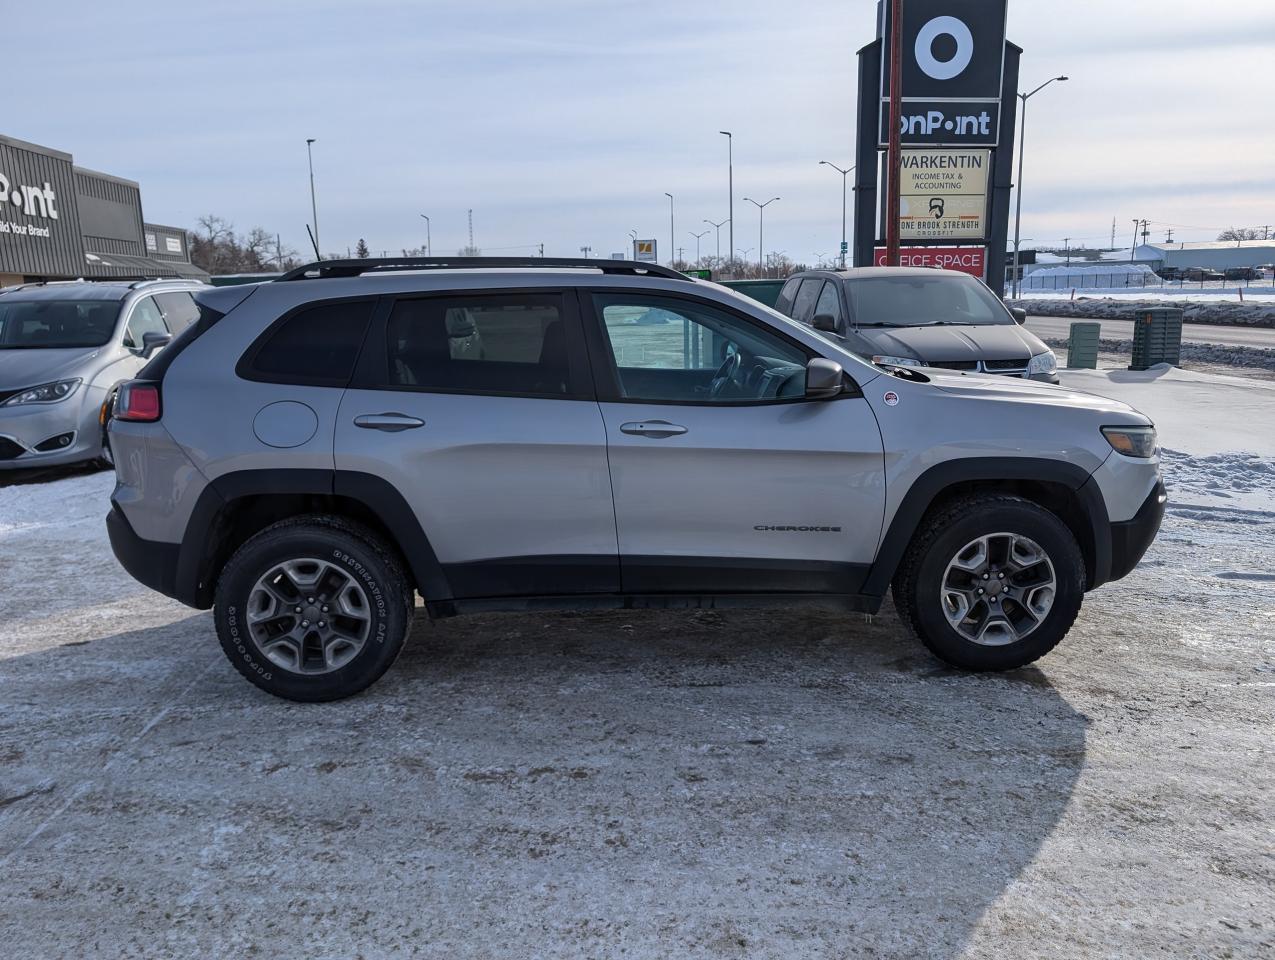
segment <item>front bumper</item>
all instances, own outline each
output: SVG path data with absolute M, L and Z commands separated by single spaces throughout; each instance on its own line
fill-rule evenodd
M 103 452 L 99 405 L 82 396 L 74 396 L 58 403 L 25 405 L 0 409 L 0 470 L 45 467 L 75 463 L 100 457 Z M 70 434 L 71 440 L 64 444 L 57 444 L 55 439 Z M 40 446 L 51 447 L 40 451 Z
M 1163 481 L 1158 481 L 1135 515 L 1130 520 L 1111 523 L 1111 564 L 1109 580 L 1119 579 L 1130 573 L 1142 558 L 1158 533 L 1164 515 L 1167 496 Z

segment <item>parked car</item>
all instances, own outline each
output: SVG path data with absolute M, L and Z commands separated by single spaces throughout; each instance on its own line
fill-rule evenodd
M 1231 281 L 1250 281 L 1262 279 L 1262 272 L 1260 268 L 1254 267 L 1235 267 L 1224 270 L 1224 279 Z
M 307 702 L 360 692 L 384 673 L 404 644 L 419 592 L 429 616 L 551 608 L 689 608 L 807 603 L 875 613 L 889 588 L 904 623 L 945 662 L 975 670 L 1013 669 L 1046 654 L 1069 631 L 1085 592 L 1129 573 L 1157 533 L 1165 499 L 1153 424 L 1125 404 L 1029 381 L 870 364 L 835 339 L 727 289 L 648 263 L 555 259 L 454 261 L 330 261 L 294 270 L 273 283 L 199 291 L 200 318 L 122 388 L 109 432 L 118 474 L 107 525 L 117 559 L 140 582 L 196 608 L 211 608 L 223 650 L 245 678 L 273 694 Z M 463 308 L 482 338 L 481 356 L 456 347 L 447 318 Z
M 204 286 L 191 280 L 116 282 L 82 281 L 28 285 L 0 290 L 0 470 L 55 465 L 110 457 L 104 443 L 106 416 L 118 385 L 135 376 L 154 354 L 198 316 L 191 293 Z
M 779 295 L 775 308 L 795 320 L 836 337 L 858 355 L 875 362 L 1022 377 L 1058 383 L 1056 356 L 1043 342 L 1020 325 L 1027 319 L 1024 310 L 1012 311 L 978 279 L 962 272 L 927 268 L 864 267 L 840 271 L 808 271 L 789 277 Z
M 1186 267 L 1180 269 L 1178 279 L 1188 282 L 1197 282 L 1220 281 L 1225 279 L 1224 274 L 1220 271 L 1205 268 L 1195 267 Z

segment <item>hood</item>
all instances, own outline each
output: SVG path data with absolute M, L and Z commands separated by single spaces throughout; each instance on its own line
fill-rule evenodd
M 78 377 L 87 379 L 86 364 L 102 351 L 104 347 L 70 347 L 47 349 L 0 349 L 0 391 L 23 389 L 57 380 Z
M 870 344 L 875 354 L 913 358 L 928 362 L 943 362 L 989 360 L 1021 360 L 1025 362 L 1030 356 L 1046 352 L 1047 347 L 1037 338 L 1017 324 L 992 324 L 986 325 L 895 327 L 886 328 L 860 327 L 853 331 Z
M 1024 379 L 994 375 L 944 373 L 926 370 L 925 374 L 933 385 L 951 396 L 1075 408 L 1119 416 L 1120 423 L 1150 423 L 1148 418 L 1126 403 L 1097 395 L 1071 390 L 1055 385 Z

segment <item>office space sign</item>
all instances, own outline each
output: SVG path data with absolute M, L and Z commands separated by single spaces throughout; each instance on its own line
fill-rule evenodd
M 900 237 L 912 240 L 980 239 L 986 235 L 987 193 L 991 156 L 988 150 L 905 150 L 901 158 L 900 207 Z
M 968 273 L 981 279 L 985 276 L 986 264 L 986 247 L 924 247 L 902 248 L 900 252 L 900 267 L 928 267 L 955 270 Z M 875 266 L 885 266 L 886 249 L 878 246 L 875 250 L 874 260 Z
M 998 141 L 1000 98 L 1002 91 L 1007 0 L 907 0 L 902 11 L 902 115 L 900 127 L 904 146 L 996 146 Z M 881 37 L 886 41 L 882 59 L 880 145 L 886 146 L 889 136 L 889 117 L 891 4 L 886 0 L 881 5 Z

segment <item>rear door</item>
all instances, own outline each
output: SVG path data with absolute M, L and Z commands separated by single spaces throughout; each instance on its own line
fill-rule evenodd
M 605 432 L 592 387 L 574 292 L 534 290 L 398 297 L 378 312 L 353 382 L 340 404 L 335 441 L 336 468 L 381 476 L 403 494 L 429 540 L 457 598 L 618 592 L 619 579 L 615 526 L 607 461 Z
M 756 319 L 698 298 L 616 290 L 587 295 L 591 351 L 606 430 L 624 591 L 630 593 L 856 593 L 877 546 L 884 507 L 883 447 L 875 416 L 861 397 L 807 401 L 804 367 L 812 352 Z M 720 384 L 722 371 L 730 373 L 737 355 L 742 358 L 730 384 Z

